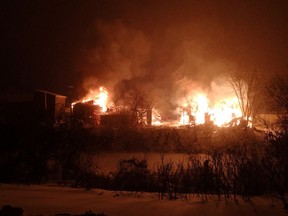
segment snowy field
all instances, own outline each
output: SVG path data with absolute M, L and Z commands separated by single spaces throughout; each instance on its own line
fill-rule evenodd
M 247 216 L 251 215 L 268 216 L 288 216 L 287 210 L 284 210 L 282 205 L 277 199 L 269 197 L 255 197 L 250 201 L 246 202 L 239 198 L 239 204 L 235 204 L 232 200 L 227 205 L 222 197 L 220 201 L 215 197 L 210 197 L 207 203 L 202 203 L 198 196 L 191 196 L 189 200 L 159 200 L 156 193 L 136 193 L 103 190 L 97 189 L 89 190 L 64 187 L 60 187 L 56 185 L 26 185 L 0 184 L 0 203 L 1 207 L 8 204 L 14 207 L 19 207 L 23 208 L 25 216 L 48 216 L 58 214 L 65 214 L 70 215 L 82 214 L 90 210 L 96 214 L 103 213 L 109 216 L 145 216 L 149 215 L 166 216 L 192 216 L 207 216 L 205 215 L 222 216 L 230 215 L 237 216 Z
M 171 161 L 176 164 L 178 163 L 182 163 L 183 161 L 184 165 L 188 160 L 189 158 L 189 154 L 179 153 L 166 153 L 164 154 L 152 152 L 145 153 L 143 152 L 108 152 L 110 153 L 105 153 L 99 154 L 95 156 L 95 160 L 96 160 L 100 170 L 101 171 L 105 173 L 117 171 L 116 170 L 120 160 L 128 160 L 133 158 L 134 157 L 138 159 L 138 160 L 142 160 L 146 159 L 148 164 L 148 168 L 151 169 L 156 168 L 161 163 L 162 158 L 164 163 L 167 163 Z

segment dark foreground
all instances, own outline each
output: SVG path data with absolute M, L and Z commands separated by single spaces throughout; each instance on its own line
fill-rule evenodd
M 86 213 L 92 215 L 125 216 L 135 215 L 144 216 L 149 215 L 170 216 L 207 215 L 220 216 L 233 215 L 237 216 L 248 215 L 260 215 L 265 216 L 276 215 L 280 216 L 287 215 L 287 210 L 284 210 L 280 200 L 276 199 L 271 196 L 257 196 L 248 201 L 244 201 L 243 199 L 239 199 L 238 205 L 232 200 L 225 201 L 224 197 L 219 198 L 215 196 L 209 196 L 207 202 L 203 202 L 199 196 L 191 194 L 187 199 L 169 200 L 167 199 L 159 200 L 157 194 L 153 193 L 137 193 L 118 191 L 110 191 L 98 189 L 89 190 L 55 186 L 56 185 L 28 185 L 0 184 L 0 206 L 9 205 L 22 208 L 25 216 L 36 215 L 40 216 L 69 215 L 80 215 Z

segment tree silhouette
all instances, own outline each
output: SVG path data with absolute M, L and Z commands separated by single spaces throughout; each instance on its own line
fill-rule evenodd
M 148 93 L 138 88 L 134 88 L 129 90 L 124 94 L 120 96 L 122 97 L 115 98 L 115 104 L 117 108 L 117 109 L 122 109 L 117 111 L 120 111 L 129 113 L 130 117 L 130 123 L 132 126 L 139 125 L 147 124 L 147 120 L 149 111 L 153 108 L 153 101 Z
M 262 96 L 261 91 L 263 88 L 263 83 L 264 82 L 260 81 L 259 76 L 257 72 L 252 72 L 254 73 L 249 73 L 237 74 L 235 73 L 231 75 L 229 81 L 237 97 L 238 101 L 242 114 L 241 120 L 241 124 L 246 127 L 248 126 L 248 121 L 256 115 L 258 111 L 262 101 Z

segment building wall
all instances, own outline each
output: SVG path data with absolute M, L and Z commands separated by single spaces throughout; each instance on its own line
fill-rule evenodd
M 254 125 L 256 128 L 263 129 L 275 127 L 278 122 L 279 122 L 279 118 L 281 115 L 282 114 L 270 113 L 266 113 L 264 114 L 257 114 L 254 120 Z
M 12 125 L 26 125 L 37 124 L 49 126 L 54 126 L 58 121 L 65 113 L 66 97 L 64 96 L 41 90 L 35 90 L 28 94 L 26 93 L 19 93 L 15 96 L 14 94 L 5 96 L 1 95 L 0 99 L 0 124 L 3 125 L 7 124 Z
M 61 121 L 62 117 L 61 115 L 64 115 L 65 112 L 66 98 L 67 97 L 43 91 L 35 91 L 34 98 L 34 102 L 36 111 L 35 114 L 37 118 L 39 123 L 45 125 L 49 126 L 53 126 Z

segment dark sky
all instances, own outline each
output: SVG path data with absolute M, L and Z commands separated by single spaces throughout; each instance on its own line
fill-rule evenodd
M 1 1 L 1 82 L 0 90 L 39 88 L 66 94 L 70 85 L 75 85 L 74 91 L 79 95 L 84 94 L 83 88 L 92 85 L 104 85 L 110 88 L 126 89 L 134 85 L 141 86 L 169 101 L 176 87 L 194 81 L 199 82 L 204 88 L 210 85 L 211 81 L 224 74 L 233 72 L 240 73 L 258 70 L 264 75 L 287 72 L 288 56 L 288 1 L 244 0 L 235 1 L 221 0 L 200 1 L 188 0 L 115 0 L 22 1 Z

